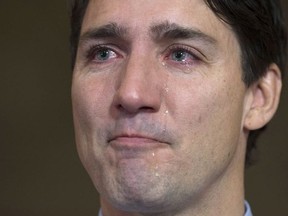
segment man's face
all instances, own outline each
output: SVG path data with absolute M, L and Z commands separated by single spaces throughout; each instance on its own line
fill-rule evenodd
M 116 207 L 129 210 L 155 211 L 160 206 L 164 209 L 184 206 L 189 202 L 204 199 L 210 193 L 216 195 L 228 177 L 232 178 L 240 174 L 244 164 L 246 135 L 243 130 L 243 123 L 245 116 L 246 88 L 241 79 L 242 75 L 240 59 L 240 49 L 236 38 L 231 29 L 217 18 L 202 0 L 147 0 L 91 0 L 89 4 L 84 18 L 73 80 L 72 93 L 76 138 L 80 158 L 101 195 Z

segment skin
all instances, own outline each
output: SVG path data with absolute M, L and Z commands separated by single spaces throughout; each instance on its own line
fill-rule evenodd
M 101 196 L 101 204 L 104 216 L 133 215 L 230 215 L 240 216 L 244 214 L 244 199 L 243 178 L 246 142 L 249 130 L 260 128 L 268 122 L 277 108 L 281 86 L 280 72 L 277 66 L 273 64 L 268 68 L 266 77 L 247 89 L 242 80 L 241 53 L 237 39 L 231 29 L 214 15 L 202 0 L 182 0 L 177 2 L 170 0 L 122 0 L 90 0 L 84 19 L 73 77 L 72 90 L 73 111 L 77 146 L 81 160 Z M 193 30 L 189 37 L 168 37 L 164 32 L 172 29 Z M 111 34 L 111 29 L 115 30 L 116 25 L 119 35 Z M 106 29 L 103 35 L 103 25 Z

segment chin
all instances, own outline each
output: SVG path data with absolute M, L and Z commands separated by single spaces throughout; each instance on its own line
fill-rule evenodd
M 168 177 L 160 176 L 160 174 L 155 174 L 155 172 L 142 166 L 138 165 L 126 167 L 117 172 L 117 175 L 113 176 L 107 176 L 103 183 L 102 189 L 99 193 L 108 199 L 107 200 L 116 208 L 126 211 L 153 212 L 157 210 L 161 209 L 165 207 L 169 208 L 173 203 L 171 203 L 171 195 L 168 194 L 173 194 L 169 188 Z
M 159 212 L 159 209 L 163 210 L 166 209 L 171 208 L 171 206 L 169 200 L 164 199 L 158 196 L 160 195 L 156 193 L 156 197 L 152 195 L 147 196 L 147 194 L 137 195 L 138 196 L 133 196 L 126 194 L 121 194 L 120 196 L 118 195 L 117 197 L 113 196 L 114 197 L 109 197 L 109 201 L 113 206 L 113 207 L 124 211 L 133 212 L 141 212 L 146 213 Z

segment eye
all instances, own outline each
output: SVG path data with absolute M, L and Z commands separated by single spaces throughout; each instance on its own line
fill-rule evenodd
M 118 53 L 117 53 L 112 49 L 108 47 L 105 47 L 97 45 L 98 46 L 92 47 L 92 48 L 88 50 L 87 55 L 87 60 L 90 61 L 97 63 L 103 63 L 105 62 L 119 57 Z
M 193 57 L 190 54 L 183 50 L 178 50 L 171 53 L 171 59 L 175 61 L 184 62 L 182 61 L 188 60 L 186 59 Z
M 167 53 L 166 51 L 165 60 L 173 64 L 179 63 L 182 64 L 186 65 L 190 65 L 201 62 L 201 58 L 197 56 L 201 55 L 198 51 L 190 47 L 188 47 L 184 45 L 174 45 L 170 47 L 169 46 Z
M 102 49 L 98 51 L 95 54 L 95 60 L 104 61 L 105 61 L 111 58 L 115 58 L 117 56 L 115 52 L 111 50 L 107 49 Z

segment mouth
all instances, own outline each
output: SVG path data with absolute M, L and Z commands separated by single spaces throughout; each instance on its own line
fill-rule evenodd
M 162 139 L 152 136 L 143 135 L 139 134 L 121 134 L 115 136 L 108 140 L 108 142 L 113 148 L 121 150 L 127 149 L 128 150 L 139 149 L 137 150 L 152 149 L 157 148 L 169 145 L 170 144 Z

